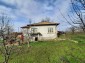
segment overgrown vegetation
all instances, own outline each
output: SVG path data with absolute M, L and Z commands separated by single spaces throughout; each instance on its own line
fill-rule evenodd
M 77 34 L 73 35 L 67 35 L 62 38 L 65 38 L 66 40 L 48 41 L 44 41 L 40 42 L 42 41 L 38 42 L 30 43 L 30 46 L 29 49 L 27 44 L 19 46 L 17 46 L 13 47 L 12 54 L 11 52 L 12 56 L 10 58 L 9 63 L 85 63 L 85 36 L 84 34 L 80 35 L 82 34 Z M 73 41 L 68 40 L 68 39 L 69 38 L 70 38 L 72 40 L 78 41 L 78 43 L 73 42 Z M 4 60 L 3 59 L 2 55 L 0 53 L 0 61 Z M 66 38 L 67 37 L 69 37 L 68 38 L 67 38 Z

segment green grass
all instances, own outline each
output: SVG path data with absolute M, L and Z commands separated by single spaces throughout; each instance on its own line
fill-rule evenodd
M 83 34 L 82 36 L 80 35 L 78 36 L 71 37 L 73 38 L 71 39 L 78 41 L 80 43 L 84 43 L 85 45 L 85 36 Z
M 46 41 L 42 42 L 30 43 L 30 47 L 28 48 L 26 44 L 21 46 L 22 47 L 18 47 L 18 46 L 14 48 L 14 50 L 12 52 L 12 56 L 10 58 L 9 63 L 85 63 L 85 41 L 84 43 L 85 39 L 85 36 L 83 35 L 70 35 L 70 38 L 73 40 L 79 41 L 79 43 L 75 43 L 71 41 L 70 42 L 67 38 L 67 40 L 53 41 Z M 0 61 L 3 60 L 3 59 L 0 55 Z
M 85 33 L 77 33 L 73 34 L 67 34 L 63 36 L 62 34 L 61 38 L 64 38 L 68 40 L 69 39 L 73 40 L 78 41 L 79 45 L 81 43 L 85 44 Z

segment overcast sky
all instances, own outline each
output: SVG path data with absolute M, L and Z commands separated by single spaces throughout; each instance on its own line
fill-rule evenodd
M 66 21 L 61 14 L 62 13 L 69 21 L 67 14 L 71 14 L 71 10 L 70 6 L 71 8 L 71 4 L 70 0 L 0 0 L 0 13 L 5 13 L 9 16 L 10 16 L 14 26 L 14 27 L 17 32 L 18 28 L 19 28 L 25 25 L 29 24 L 29 20 L 31 20 L 33 24 L 34 23 L 42 21 L 41 20 L 46 18 L 46 17 L 51 19 L 51 21 L 53 21 L 61 24 L 58 26 L 58 30 L 67 30 L 65 29 L 69 27 L 69 26 Z

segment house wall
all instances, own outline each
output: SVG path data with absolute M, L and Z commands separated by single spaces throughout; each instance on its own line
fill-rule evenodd
M 43 35 L 39 37 L 39 41 L 40 40 L 53 39 L 57 37 L 57 26 L 56 25 L 53 25 L 49 26 L 32 26 L 30 29 L 26 30 L 28 29 L 23 29 L 23 32 L 25 36 L 27 33 L 28 31 L 28 33 L 31 32 L 32 27 L 33 28 L 37 28 L 37 32 L 39 32 Z M 53 28 L 53 33 L 48 33 L 48 28 Z

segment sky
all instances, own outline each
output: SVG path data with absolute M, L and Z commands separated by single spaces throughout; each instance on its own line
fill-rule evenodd
M 43 19 L 50 18 L 51 21 L 56 22 L 61 24 L 58 26 L 58 30 L 64 31 L 69 27 L 71 26 L 69 25 L 68 24 L 65 19 L 66 18 L 69 22 L 70 21 L 68 15 L 69 13 L 72 17 L 73 16 L 71 9 L 71 4 L 70 0 L 0 0 L 0 13 L 6 13 L 10 18 L 11 16 L 11 19 L 13 26 L 15 30 L 15 31 L 19 31 L 20 27 L 24 26 L 30 23 L 28 22 L 31 21 L 33 22 L 31 23 L 36 23 L 41 21 Z M 62 13 L 65 17 L 64 19 L 63 16 L 60 14 Z

